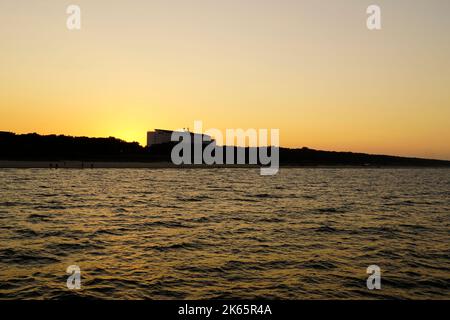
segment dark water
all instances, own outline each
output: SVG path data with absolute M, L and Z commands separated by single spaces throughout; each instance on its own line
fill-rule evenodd
M 287 299 L 345 298 L 450 298 L 450 169 L 283 169 L 276 177 L 259 177 L 259 170 L 246 169 L 190 170 L 106 169 L 82 170 L 0 169 L 0 298 L 68 298 L 76 296 L 101 298 L 138 299 L 280 298 Z M 369 291 L 366 286 L 366 268 L 374 263 L 382 269 L 382 290 Z M 81 291 L 71 291 L 66 288 L 66 267 L 77 264 L 81 269 Z

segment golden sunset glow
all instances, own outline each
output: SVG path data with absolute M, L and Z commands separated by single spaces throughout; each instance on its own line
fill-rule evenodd
M 376 1 L 382 7 L 383 27 L 379 32 L 366 29 L 366 7 L 374 1 L 357 0 L 327 1 L 205 1 L 96 1 L 78 0 L 82 15 L 81 31 L 69 31 L 66 27 L 66 1 L 17 1 L 0 2 L 1 37 L 0 110 L 0 131 L 31 132 L 91 136 L 112 136 L 145 144 L 146 131 L 155 128 L 174 129 L 193 126 L 194 120 L 202 120 L 205 128 L 279 128 L 281 146 L 376 153 L 450 159 L 450 42 L 448 38 L 450 5 L 448 1 Z

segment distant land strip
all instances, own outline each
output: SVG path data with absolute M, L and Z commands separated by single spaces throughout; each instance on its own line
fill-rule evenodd
M 258 167 L 258 165 L 185 165 L 177 166 L 171 163 L 171 150 L 176 143 L 170 143 L 148 147 L 144 147 L 135 142 L 127 142 L 113 137 L 101 138 L 76 137 L 61 135 L 17 134 L 11 132 L 0 132 L 0 168 L 241 168 Z M 281 147 L 279 150 L 281 167 L 385 167 L 450 167 L 450 161 L 404 157 L 347 152 L 323 151 L 306 148 L 291 149 Z M 236 154 L 238 147 L 223 146 L 224 153 L 232 151 Z M 244 148 L 247 156 L 250 148 Z

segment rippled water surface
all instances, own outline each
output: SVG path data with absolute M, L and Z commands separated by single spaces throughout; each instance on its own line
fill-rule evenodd
M 289 299 L 346 298 L 450 298 L 450 169 L 284 169 L 275 177 L 261 177 L 256 169 L 177 170 L 171 169 L 95 169 L 89 170 L 1 169 L 0 177 L 0 298 L 70 298 L 75 296 L 100 298 L 139 299 L 277 298 Z M 369 291 L 366 286 L 366 268 L 374 263 L 382 268 L 382 290 Z M 66 267 L 77 264 L 81 269 L 81 291 L 71 291 L 66 288 Z

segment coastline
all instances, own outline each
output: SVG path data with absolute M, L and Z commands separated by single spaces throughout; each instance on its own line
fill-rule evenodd
M 140 162 L 100 161 L 37 161 L 15 160 L 0 160 L 0 169 L 87 169 L 223 169 L 227 168 L 238 169 L 250 169 L 248 168 L 260 169 L 258 165 L 209 165 L 178 165 L 168 162 Z M 280 164 L 280 168 L 288 169 L 291 168 L 307 168 L 354 169 L 389 169 L 414 168 L 418 169 L 435 168 L 445 168 L 449 169 L 450 167 L 446 166 L 434 166 L 430 165 L 426 166 L 410 165 L 350 165 L 300 165 Z
M 256 165 L 178 165 L 168 162 L 140 162 L 100 161 L 34 161 L 16 160 L 18 161 L 10 160 L 0 160 L 0 168 L 33 169 L 33 168 L 62 169 L 131 169 L 135 168 L 150 169 L 185 169 L 218 168 L 260 168 Z

